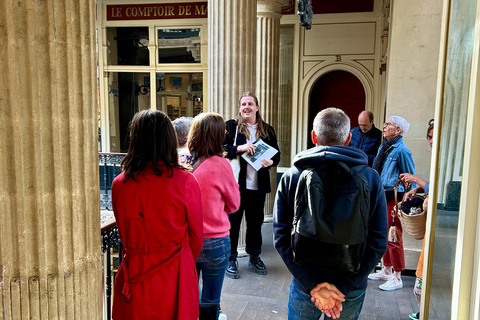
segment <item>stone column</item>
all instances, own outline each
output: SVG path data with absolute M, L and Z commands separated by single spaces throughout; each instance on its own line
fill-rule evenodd
M 2 319 L 102 319 L 101 253 L 100 234 L 97 122 L 95 35 L 95 2 L 87 0 L 46 1 L 4 0 L 0 3 L 0 178 L 0 314 Z
M 290 167 L 292 155 L 291 152 L 292 130 L 292 94 L 293 90 L 292 86 L 293 80 L 293 73 L 294 67 L 293 63 L 294 39 L 294 28 L 289 26 L 288 25 L 280 35 L 281 50 L 279 56 L 281 67 L 279 77 L 279 94 L 278 117 L 278 129 L 277 136 L 279 147 L 282 153 L 281 160 L 279 166 L 286 167 Z
M 234 118 L 238 115 L 238 100 L 241 94 L 246 91 L 255 91 L 255 74 L 256 16 L 257 0 L 210 0 L 208 4 L 208 37 L 209 41 L 208 48 L 208 110 L 221 114 L 226 120 Z
M 221 114 L 227 120 L 238 117 L 238 100 L 242 93 L 248 91 L 255 92 L 256 42 L 256 20 L 257 0 L 209 0 L 208 5 L 208 82 L 208 110 Z M 244 219 L 241 226 L 238 248 L 239 255 L 244 256 L 246 226 Z
M 281 10 L 285 1 L 281 0 L 257 0 L 257 58 L 256 77 L 257 81 L 256 94 L 259 100 L 260 110 L 263 119 L 274 128 L 278 135 L 278 123 L 277 119 L 278 113 L 278 96 L 279 74 L 279 49 L 280 27 Z M 276 190 L 276 175 L 277 169 L 274 167 L 270 169 L 270 173 L 272 192 L 266 196 L 265 211 L 267 221 L 271 219 L 273 206 Z

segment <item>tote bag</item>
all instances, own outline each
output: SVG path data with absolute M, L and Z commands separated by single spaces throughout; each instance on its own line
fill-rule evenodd
M 240 170 L 240 161 L 239 156 L 236 156 L 236 158 L 232 159 L 229 160 L 232 168 L 234 177 L 237 183 L 238 183 Z M 238 130 L 238 126 L 237 126 L 233 145 L 236 146 L 236 142 Z

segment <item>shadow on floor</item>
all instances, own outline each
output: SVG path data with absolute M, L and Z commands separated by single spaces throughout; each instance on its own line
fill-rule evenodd
M 240 278 L 235 280 L 225 277 L 222 294 L 221 307 L 223 312 L 228 316 L 228 320 L 268 320 L 287 319 L 287 311 L 289 288 L 291 281 L 291 275 L 273 246 L 272 223 L 265 223 L 262 230 L 264 243 L 261 256 L 268 270 L 267 275 L 258 275 L 248 269 L 248 257 L 238 259 L 239 264 Z M 417 304 L 413 295 L 414 277 L 404 276 L 403 280 L 404 288 L 391 292 L 382 291 L 377 287 L 384 282 L 369 280 L 366 297 L 360 319 L 385 320 L 407 319 L 410 313 L 419 311 Z

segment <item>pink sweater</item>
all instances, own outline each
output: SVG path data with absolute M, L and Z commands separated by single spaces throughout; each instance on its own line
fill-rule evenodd
M 213 156 L 203 161 L 196 169 L 193 173 L 197 179 L 200 186 L 203 217 L 204 238 L 220 238 L 229 235 L 230 225 L 227 214 L 237 211 L 240 205 L 240 198 L 239 187 L 234 178 L 232 169 L 227 159 L 217 156 Z

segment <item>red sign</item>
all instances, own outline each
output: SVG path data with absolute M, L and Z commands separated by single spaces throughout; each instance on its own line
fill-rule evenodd
M 189 3 L 154 4 L 117 5 L 107 5 L 107 21 L 116 20 L 135 20 L 158 19 L 171 19 L 194 18 L 207 18 L 207 12 L 208 2 L 191 2 Z

